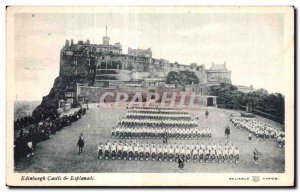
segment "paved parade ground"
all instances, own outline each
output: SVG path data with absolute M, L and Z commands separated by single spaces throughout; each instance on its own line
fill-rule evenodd
M 111 137 L 111 131 L 112 127 L 117 125 L 118 120 L 126 114 L 126 110 L 125 106 L 119 107 L 112 107 L 108 109 L 101 109 L 94 105 L 90 105 L 90 108 L 84 116 L 78 121 L 56 133 L 56 135 L 52 135 L 49 140 L 38 143 L 34 157 L 26 158 L 21 159 L 16 165 L 15 171 L 20 172 L 28 172 L 26 173 L 39 172 L 51 173 L 60 172 L 68 173 L 99 172 L 134 172 L 147 173 L 166 172 L 166 173 L 179 171 L 177 162 L 137 161 L 111 160 L 97 160 L 97 147 L 100 142 L 105 143 L 107 140 L 114 141 Z M 233 173 L 241 172 L 246 173 L 263 172 L 267 173 L 274 172 L 284 172 L 284 149 L 278 147 L 277 143 L 273 140 L 265 141 L 257 140 L 254 136 L 251 142 L 248 141 L 248 132 L 235 128 L 229 121 L 231 113 L 237 113 L 239 111 L 227 110 L 211 107 L 201 107 L 188 110 L 193 115 L 200 114 L 199 127 L 207 127 L 212 130 L 212 139 L 208 140 L 169 140 L 170 143 L 201 143 L 202 141 L 207 144 L 227 141 L 224 134 L 224 128 L 227 123 L 231 129 L 230 141 L 233 145 L 238 147 L 240 152 L 240 160 L 239 164 L 229 163 L 225 164 L 211 163 L 185 163 L 184 172 Z M 78 155 L 77 141 L 80 133 L 83 133 L 85 144 L 82 155 Z M 255 148 L 263 154 L 259 159 L 259 163 L 255 166 L 253 158 L 253 152 Z M 137 142 L 151 142 L 162 143 L 162 140 L 148 139 L 144 139 Z M 210 114 L 208 118 L 205 117 L 205 112 L 207 108 Z M 280 127 L 280 125 L 274 123 L 274 126 Z

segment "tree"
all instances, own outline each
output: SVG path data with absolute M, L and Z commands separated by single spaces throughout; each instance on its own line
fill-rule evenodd
M 177 87 L 178 82 L 179 84 L 179 74 L 177 72 L 173 71 L 169 72 L 167 77 L 166 79 L 166 83 L 169 84 L 175 84 L 176 89 Z
M 217 96 L 217 100 L 218 106 L 224 108 L 237 109 L 244 108 L 247 104 L 251 103 L 251 105 L 255 112 L 259 113 L 258 114 L 276 121 L 282 123 L 284 120 L 284 114 L 285 110 L 284 109 L 285 105 L 284 96 L 280 93 L 269 94 L 265 91 L 258 90 L 253 92 L 247 93 L 243 93 L 237 90 L 235 86 L 227 84 L 222 83 L 218 86 L 211 87 L 212 95 Z
M 179 83 L 184 86 L 185 85 L 191 85 L 192 83 L 197 84 L 199 83 L 199 79 L 193 71 L 185 70 L 184 71 L 180 71 L 178 75 L 179 77 Z
M 191 85 L 192 83 L 197 84 L 199 83 L 199 79 L 193 71 L 185 70 L 183 71 L 177 72 L 173 71 L 169 72 L 167 77 L 166 79 L 166 83 L 169 84 L 175 84 L 175 86 L 176 88 L 178 84 L 182 85 L 184 87 L 186 85 Z

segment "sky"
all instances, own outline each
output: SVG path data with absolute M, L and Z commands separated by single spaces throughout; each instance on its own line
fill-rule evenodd
M 284 73 L 283 54 L 284 50 L 283 41 L 283 15 L 271 13 L 265 14 L 238 13 L 230 14 L 192 13 L 179 14 L 167 13 L 148 14 L 94 13 L 84 14 L 80 13 L 72 14 L 68 13 L 54 14 L 36 13 L 15 13 L 15 32 L 14 36 L 15 54 L 14 63 L 15 71 L 14 76 L 17 95 L 17 100 L 41 100 L 43 96 L 48 94 L 59 72 L 60 50 L 65 43 L 65 39 L 83 40 L 89 39 L 92 44 L 102 44 L 102 38 L 105 34 L 105 27 L 108 26 L 108 35 L 112 44 L 120 42 L 123 48 L 123 53 L 127 53 L 128 47 L 146 49 L 150 47 L 154 58 L 162 58 L 167 59 L 171 62 L 177 62 L 183 64 L 197 63 L 199 65 L 204 64 L 207 70 L 212 63 L 221 64 L 226 63 L 226 67 L 232 71 L 231 77 L 233 85 L 253 85 L 255 89 L 264 88 L 270 92 L 278 92 L 285 93 L 283 77 Z

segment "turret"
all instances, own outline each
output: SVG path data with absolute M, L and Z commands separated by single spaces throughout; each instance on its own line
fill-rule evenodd
M 109 45 L 109 41 L 110 39 L 107 35 L 107 26 L 106 29 L 106 36 L 103 37 L 103 45 Z
M 65 47 L 69 47 L 69 40 L 66 40 L 65 45 Z

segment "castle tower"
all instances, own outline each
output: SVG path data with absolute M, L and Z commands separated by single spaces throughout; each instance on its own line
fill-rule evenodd
M 106 36 L 103 37 L 103 45 L 109 45 L 109 41 L 110 39 L 107 35 L 107 26 L 106 29 Z
M 65 45 L 67 47 L 69 47 L 69 40 L 66 40 Z

